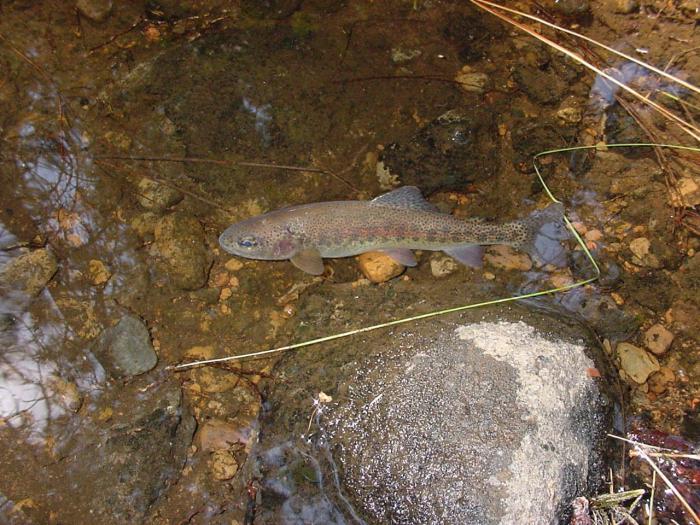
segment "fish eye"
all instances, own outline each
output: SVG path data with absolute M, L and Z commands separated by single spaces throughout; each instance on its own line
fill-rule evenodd
M 258 243 L 256 238 L 252 236 L 247 236 L 239 238 L 237 242 L 239 246 L 246 248 L 251 248 L 257 246 Z

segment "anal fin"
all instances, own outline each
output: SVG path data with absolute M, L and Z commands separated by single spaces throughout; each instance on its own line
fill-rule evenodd
M 484 248 L 479 245 L 469 245 L 443 249 L 443 251 L 461 263 L 467 266 L 477 268 L 481 268 L 483 264 L 483 259 Z

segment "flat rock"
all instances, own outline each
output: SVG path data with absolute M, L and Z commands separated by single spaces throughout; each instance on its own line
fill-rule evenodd
M 131 377 L 151 370 L 157 364 L 157 356 L 153 348 L 148 330 L 142 320 L 130 315 L 125 315 L 115 326 L 106 329 L 100 336 L 93 349 L 96 356 L 104 368 L 114 377 Z
M 620 366 L 629 377 L 634 381 L 639 384 L 645 383 L 650 374 L 659 370 L 660 366 L 656 358 L 643 349 L 629 343 L 624 342 L 617 344 L 616 351 L 620 362 Z
M 7 262 L 0 270 L 0 284 L 9 288 L 21 291 L 31 296 L 37 296 L 48 283 L 57 271 L 58 265 L 55 255 L 49 249 L 38 249 L 23 254 L 16 257 Z
M 567 523 L 569 503 L 577 496 L 594 494 L 605 472 L 601 461 L 610 405 L 591 369 L 596 365 L 585 353 L 594 346 L 572 336 L 574 330 L 549 317 L 525 314 L 529 322 L 520 321 L 513 308 L 508 315 L 482 311 L 458 322 L 441 320 L 353 341 L 347 348 L 336 347 L 321 360 L 295 355 L 280 372 L 296 388 L 278 388 L 268 397 L 272 416 L 263 425 L 256 466 L 265 473 L 261 522 L 303 522 L 304 516 L 326 523 L 466 524 Z M 329 481 L 319 494 L 316 479 L 331 480 L 338 475 L 339 490 Z M 319 406 L 320 392 L 331 394 L 332 401 Z
M 645 346 L 653 353 L 656 355 L 662 355 L 670 348 L 675 335 L 662 325 L 660 324 L 655 324 L 646 331 L 644 337 Z

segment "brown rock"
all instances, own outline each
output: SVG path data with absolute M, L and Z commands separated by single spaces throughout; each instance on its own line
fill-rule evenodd
M 660 366 L 656 358 L 644 350 L 629 343 L 618 343 L 616 350 L 622 370 L 635 382 L 639 384 L 645 383 L 650 374 L 659 370 Z
M 358 256 L 358 263 L 363 274 L 371 281 L 375 283 L 382 283 L 400 275 L 404 272 L 405 267 L 397 262 L 386 254 L 379 252 L 368 252 Z
M 655 324 L 645 332 L 644 341 L 647 348 L 656 355 L 663 355 L 670 347 L 674 338 L 674 334 L 660 324 Z
M 231 453 L 225 450 L 218 450 L 212 453 L 209 463 L 212 475 L 217 481 L 225 481 L 231 479 L 236 473 L 239 467 L 237 461 Z
M 647 381 L 650 391 L 656 394 L 660 394 L 666 391 L 670 384 L 675 381 L 675 374 L 670 368 L 662 367 L 658 371 L 650 375 Z
M 89 277 L 92 284 L 96 286 L 106 283 L 110 278 L 112 274 L 111 273 L 103 262 L 99 260 L 94 259 L 89 261 L 88 270 Z

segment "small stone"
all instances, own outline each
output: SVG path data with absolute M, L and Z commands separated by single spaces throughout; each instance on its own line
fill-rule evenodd
M 661 367 L 658 371 L 650 375 L 647 382 L 650 391 L 656 394 L 660 394 L 666 391 L 669 385 L 675 381 L 675 376 L 674 371 L 667 367 Z
M 461 88 L 466 92 L 480 94 L 484 92 L 488 87 L 490 83 L 489 77 L 484 73 L 476 72 L 469 66 L 465 65 L 456 75 L 454 80 L 459 83 Z
M 243 267 L 243 263 L 238 259 L 234 258 L 231 258 L 226 262 L 224 266 L 227 271 L 231 272 L 235 272 L 239 270 Z
M 227 450 L 236 444 L 247 440 L 242 435 L 240 430 L 237 425 L 223 420 L 215 419 L 210 419 L 203 424 L 197 432 L 196 443 L 202 450 L 206 451 Z
M 358 256 L 358 263 L 363 274 L 371 281 L 375 283 L 382 283 L 400 275 L 404 272 L 405 267 L 397 262 L 389 256 L 383 253 L 374 251 L 376 252 L 367 252 Z
M 672 204 L 679 206 L 695 206 L 700 205 L 700 186 L 692 177 L 683 177 L 676 183 L 676 188 L 681 197 L 679 198 L 672 193 L 671 198 Z
M 551 274 L 549 278 L 550 281 L 555 288 L 562 288 L 570 285 L 574 283 L 573 277 L 570 270 L 567 267 L 566 269 L 558 270 Z
M 565 123 L 572 124 L 578 123 L 582 120 L 583 116 L 583 110 L 579 107 L 570 106 L 566 106 L 559 109 L 556 114 L 559 119 Z
M 624 342 L 618 344 L 616 350 L 620 362 L 620 366 L 632 380 L 639 384 L 645 383 L 650 374 L 659 370 L 660 366 L 656 358 L 643 349 L 628 343 Z
M 648 238 L 644 237 L 640 237 L 635 239 L 630 243 L 629 248 L 633 255 L 632 262 L 638 266 L 643 266 L 656 269 L 662 267 L 657 257 L 653 254 L 650 251 L 651 244 Z
M 391 49 L 391 56 L 392 62 L 398 64 L 408 62 L 418 57 L 422 54 L 421 50 L 417 49 L 405 49 L 400 47 L 396 47 Z
M 81 14 L 87 18 L 95 22 L 101 22 L 105 21 L 112 11 L 113 5 L 112 0 L 77 0 L 76 6 Z
M 103 262 L 99 260 L 94 259 L 89 261 L 88 269 L 88 273 L 91 283 L 96 286 L 106 283 L 110 278 L 112 274 L 111 273 Z
M 232 289 L 228 287 L 226 287 L 221 290 L 219 297 L 219 302 L 223 302 L 230 298 L 233 294 Z
M 231 453 L 225 450 L 217 450 L 212 453 L 209 463 L 212 475 L 217 481 L 225 481 L 231 479 L 236 473 L 239 467 L 237 462 Z
M 161 212 L 181 201 L 184 196 L 177 190 L 148 178 L 144 178 L 139 181 L 137 188 L 137 199 L 140 205 L 145 208 L 152 211 Z
M 0 284 L 16 289 L 20 290 L 31 296 L 37 296 L 48 283 L 57 271 L 58 266 L 56 258 L 52 252 L 47 249 L 38 249 L 18 256 L 8 261 L 0 271 Z
M 189 360 L 203 360 L 210 359 L 214 357 L 214 347 L 210 345 L 204 346 L 196 346 L 192 347 L 185 352 L 185 358 Z
M 103 331 L 93 348 L 95 355 L 106 370 L 114 377 L 128 377 L 142 374 L 154 368 L 157 362 L 157 356 L 153 348 L 148 330 L 142 320 L 132 315 L 124 315 L 116 325 Z
M 528 255 L 519 253 L 512 247 L 505 245 L 495 245 L 487 247 L 484 257 L 484 261 L 495 268 L 499 269 L 510 270 L 529 271 L 532 267 L 532 262 Z
M 644 340 L 647 348 L 656 355 L 663 355 L 670 347 L 674 338 L 674 334 L 660 324 L 655 324 L 645 332 Z
M 593 229 L 586 232 L 585 231 L 585 236 L 584 236 L 586 240 L 595 242 L 600 240 L 604 237 L 601 231 L 597 229 Z
M 439 256 L 430 260 L 430 264 L 431 272 L 433 276 L 438 278 L 446 276 L 455 272 L 459 267 L 459 265 L 453 258 L 445 256 Z
M 639 9 L 639 4 L 638 0 L 608 0 L 609 8 L 613 10 L 614 12 L 622 14 L 629 14 Z
M 491 272 L 485 271 L 483 274 L 484 279 L 489 280 L 493 280 L 497 277 L 496 276 L 495 274 Z

